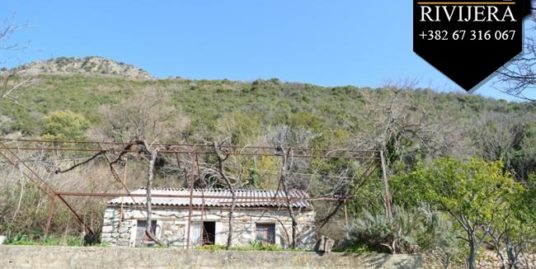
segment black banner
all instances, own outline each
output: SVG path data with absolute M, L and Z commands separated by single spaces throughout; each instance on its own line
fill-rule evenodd
M 448 1 L 442 0 L 436 1 L 414 0 L 413 29 L 413 48 L 416 53 L 467 91 L 473 88 L 522 51 L 522 22 L 524 17 L 531 13 L 531 0 L 463 1 L 458 0 Z

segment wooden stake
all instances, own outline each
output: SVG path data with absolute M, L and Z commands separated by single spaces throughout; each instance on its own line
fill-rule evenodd
M 55 205 L 55 196 L 52 196 L 49 201 L 49 207 L 47 223 L 44 231 L 44 235 L 45 239 L 47 237 L 50 230 L 52 218 L 53 216 Z
M 387 170 L 385 162 L 384 152 L 383 149 L 380 153 L 381 164 L 382 172 L 382 179 L 384 186 L 384 204 L 386 212 L 386 216 L 388 220 L 392 220 L 392 204 L 391 197 L 387 175 Z
M 344 207 L 345 220 L 346 228 L 346 238 L 349 239 L 349 223 L 348 218 L 347 205 L 345 202 Z

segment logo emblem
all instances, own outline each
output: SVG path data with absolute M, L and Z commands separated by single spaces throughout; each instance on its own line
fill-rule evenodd
M 468 1 L 457 0 L 449 1 L 442 0 L 438 1 L 414 0 L 413 27 L 413 48 L 416 53 L 464 89 L 469 91 L 479 84 L 512 58 L 522 51 L 522 21 L 531 11 L 531 0 Z

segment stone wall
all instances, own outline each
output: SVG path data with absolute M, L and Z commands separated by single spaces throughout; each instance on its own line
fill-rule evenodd
M 407 255 L 399 254 L 395 255 L 381 254 L 352 254 L 334 253 L 319 255 L 313 252 L 253 251 L 210 251 L 188 250 L 173 248 L 139 248 L 117 247 L 72 247 L 42 246 L 16 246 L 0 245 L 0 268 L 4 269 L 49 268 L 115 268 L 119 269 L 152 268 L 160 269 L 175 268 L 199 268 L 208 269 L 223 268 L 227 269 L 260 268 L 277 268 L 298 269 L 321 268 L 386 269 L 422 268 L 431 269 L 438 269 L 443 268 L 438 262 L 430 256 Z M 528 260 L 519 268 L 536 269 L 536 255 L 529 255 Z M 485 262 L 481 260 L 477 268 L 492 269 L 500 268 L 498 262 Z M 451 268 L 466 268 L 463 264 L 451 265 Z
M 255 223 L 275 223 L 275 243 L 287 248 L 292 241 L 292 223 L 286 208 L 237 208 L 234 213 L 233 228 L 233 245 L 246 245 L 255 240 Z M 110 207 L 105 210 L 101 239 L 104 242 L 114 246 L 135 246 L 137 220 L 146 220 L 146 213 L 144 208 L 122 207 Z M 188 235 L 188 216 L 189 212 L 187 208 L 155 207 L 153 211 L 152 219 L 156 221 L 156 237 L 171 246 L 186 247 Z M 190 244 L 195 245 L 199 244 L 194 235 L 195 226 L 200 224 L 204 221 L 216 222 L 216 234 L 215 243 L 222 245 L 226 243 L 229 230 L 228 219 L 228 210 L 224 208 L 207 208 L 202 211 L 198 209 L 192 210 L 190 234 Z M 298 222 L 297 231 L 297 246 L 301 248 L 310 249 L 314 246 L 315 240 L 314 217 L 314 211 L 301 211 L 295 210 L 296 217 Z
M 271 252 L 223 251 L 214 252 L 206 251 L 180 250 L 176 248 L 141 248 L 107 247 L 100 248 L 90 247 L 50 247 L 28 246 L 0 246 L 0 268 L 12 269 L 41 268 L 76 268 L 95 269 L 99 268 L 118 269 L 127 269 L 148 268 L 165 269 L 169 268 L 238 269 L 249 268 L 253 269 L 262 268 L 304 269 L 315 268 L 336 268 L 371 269 L 382 268 L 386 269 L 395 268 L 399 269 L 410 268 L 430 268 L 422 265 L 422 261 L 419 256 L 405 255 L 389 255 L 379 254 L 358 256 L 333 253 L 321 256 L 311 252 Z

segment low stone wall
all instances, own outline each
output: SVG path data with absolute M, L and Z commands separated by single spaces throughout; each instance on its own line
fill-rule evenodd
M 311 252 L 280 252 L 218 251 L 214 252 L 208 251 L 189 251 L 170 248 L 134 248 L 112 247 L 55 247 L 33 246 L 0 246 L 0 268 L 110 268 L 132 269 L 137 268 L 155 268 L 159 269 L 170 268 L 196 268 L 209 269 L 224 268 L 228 269 L 259 268 L 285 268 L 289 269 L 322 268 L 350 268 L 354 269 L 391 268 L 424 268 L 420 257 L 411 255 L 384 255 L 380 254 L 368 255 L 350 255 L 338 253 L 331 253 L 322 256 Z

